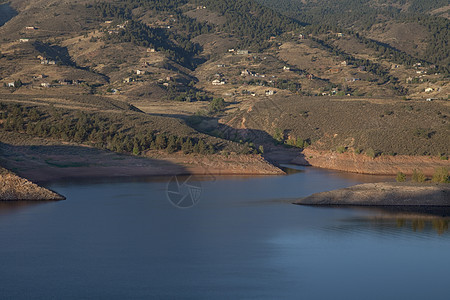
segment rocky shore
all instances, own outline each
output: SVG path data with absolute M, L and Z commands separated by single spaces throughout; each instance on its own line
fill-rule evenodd
M 33 201 L 60 200 L 64 200 L 66 198 L 54 192 L 39 186 L 4 169 L 0 167 L 0 201 L 16 201 L 20 200 Z
M 383 206 L 450 206 L 450 184 L 428 184 L 385 182 L 383 183 L 370 183 L 357 185 L 347 188 L 325 192 L 317 193 L 307 197 L 294 201 L 294 204 L 307 205 L 328 205 Z

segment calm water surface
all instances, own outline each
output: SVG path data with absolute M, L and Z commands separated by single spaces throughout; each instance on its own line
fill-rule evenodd
M 201 178 L 202 195 L 198 204 L 190 209 L 177 209 L 167 199 L 167 178 L 152 179 L 69 182 L 53 182 L 49 187 L 67 196 L 67 201 L 39 203 L 2 203 L 0 209 L 0 299 L 147 299 L 152 298 L 181 299 L 448 299 L 450 288 L 448 283 L 450 239 L 448 219 L 434 216 L 447 213 L 438 210 L 425 212 L 353 208 L 318 208 L 292 205 L 286 199 L 304 196 L 316 192 L 349 186 L 357 183 L 385 180 L 385 178 L 346 174 L 310 168 L 298 168 L 303 171 L 286 176 L 247 178 L 243 177 Z

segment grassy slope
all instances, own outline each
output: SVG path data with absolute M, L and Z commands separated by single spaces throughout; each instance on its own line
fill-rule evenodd
M 449 154 L 450 110 L 448 103 L 442 102 L 392 101 L 385 99 L 374 100 L 366 99 L 319 97 L 283 97 L 279 96 L 256 103 L 250 111 L 241 111 L 233 123 L 236 127 L 240 127 L 244 118 L 246 128 L 261 130 L 274 135 L 277 129 L 282 130 L 285 140 L 296 138 L 311 139 L 314 148 L 335 151 L 339 147 L 344 147 L 366 151 L 371 148 L 380 154 L 425 155 L 439 156 L 443 154 Z

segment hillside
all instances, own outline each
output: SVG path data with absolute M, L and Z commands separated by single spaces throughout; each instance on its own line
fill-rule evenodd
M 353 151 L 375 155 L 409 155 L 445 158 L 449 155 L 448 103 L 450 92 L 448 73 L 448 21 L 443 1 L 430 1 L 424 6 L 421 1 L 289 1 L 253 0 L 225 1 L 192 0 L 148 1 L 83 0 L 75 2 L 12 0 L 0 8 L 10 13 L 0 26 L 0 97 L 1 107 L 0 124 L 1 142 L 12 146 L 38 138 L 57 144 L 66 143 L 129 155 L 152 157 L 178 155 L 196 156 L 261 155 L 271 160 L 281 152 L 290 157 L 301 155 L 301 150 L 308 146 L 319 151 Z
M 424 61 L 430 64 L 436 64 L 442 72 L 449 73 L 449 49 L 448 45 L 450 21 L 448 15 L 450 8 L 447 0 L 433 0 L 429 1 L 415 0 L 390 0 L 386 1 L 354 0 L 330 0 L 308 1 L 283 0 L 279 1 L 267 0 L 258 1 L 294 19 L 300 20 L 308 24 L 311 30 L 328 30 L 344 32 L 348 35 L 356 36 L 361 42 L 374 41 L 373 47 L 382 55 L 386 53 L 398 56 L 404 54 Z

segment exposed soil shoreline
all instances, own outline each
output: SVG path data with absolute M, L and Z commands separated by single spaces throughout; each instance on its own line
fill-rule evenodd
M 374 158 L 369 157 L 363 154 L 357 154 L 348 152 L 342 153 L 316 150 L 311 148 L 308 148 L 303 151 L 302 155 L 295 158 L 292 162 L 294 164 L 305 165 L 348 172 L 376 175 L 394 175 L 400 172 L 407 174 L 412 174 L 415 169 L 421 171 L 426 175 L 432 175 L 437 167 L 450 167 L 450 160 L 442 160 L 436 157 L 426 156 L 408 156 L 404 155 L 392 156 L 381 156 Z
M 68 151 L 40 154 L 33 153 L 32 157 L 25 149 L 20 161 L 10 159 L 4 162 L 6 167 L 15 171 L 18 175 L 38 183 L 59 180 L 95 178 L 108 178 L 152 176 L 197 175 L 285 175 L 284 171 L 268 162 L 259 155 L 232 155 L 228 156 L 218 155 L 210 155 L 204 156 L 200 155 L 168 154 L 163 152 L 151 151 L 144 156 L 138 156 L 124 155 L 92 149 L 87 149 L 82 152 L 78 149 L 72 154 Z
M 385 182 L 383 183 L 369 183 L 357 185 L 347 188 L 313 194 L 313 195 L 294 201 L 294 204 L 307 205 L 323 205 L 327 206 L 334 205 L 359 206 L 434 206 L 441 207 L 450 206 L 450 184 L 430 184 L 408 183 Z

